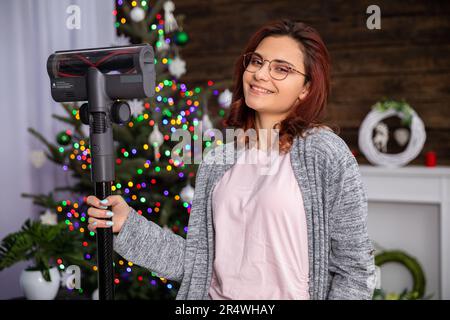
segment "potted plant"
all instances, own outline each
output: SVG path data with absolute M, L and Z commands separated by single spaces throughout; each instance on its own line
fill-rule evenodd
M 55 218 L 53 223 L 47 223 L 43 220 L 39 221 L 26 220 L 20 231 L 10 234 L 3 239 L 0 245 L 0 270 L 7 268 L 21 261 L 32 261 L 32 264 L 22 271 L 20 278 L 20 283 L 26 298 L 32 300 L 51 300 L 55 298 L 58 292 L 60 285 L 60 274 L 56 264 L 57 259 L 62 259 L 65 263 L 76 264 L 83 264 L 82 254 L 80 246 L 80 242 L 76 233 L 69 232 L 64 222 L 57 223 Z

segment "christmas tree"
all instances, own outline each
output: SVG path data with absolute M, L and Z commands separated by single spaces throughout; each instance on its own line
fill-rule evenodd
M 173 158 L 171 152 L 178 141 L 171 141 L 171 134 L 176 130 L 185 130 L 191 134 L 193 141 L 203 138 L 194 134 L 196 127 L 201 125 L 204 133 L 208 128 L 220 127 L 231 100 L 231 92 L 226 88 L 230 82 L 217 83 L 205 78 L 205 87 L 190 88 L 178 80 L 186 71 L 185 63 L 181 57 L 181 48 L 189 43 L 189 37 L 183 29 L 183 16 L 174 16 L 175 6 L 172 1 L 159 0 L 152 5 L 147 1 L 131 1 L 117 0 L 115 9 L 112 13 L 116 18 L 115 26 L 118 34 L 118 42 L 111 45 L 121 45 L 148 43 L 155 49 L 155 61 L 156 79 L 155 96 L 149 99 L 129 101 L 133 117 L 128 123 L 121 126 L 115 125 L 113 131 L 116 150 L 116 179 L 112 187 L 112 194 L 120 195 L 141 215 L 181 236 L 186 237 L 188 220 L 193 198 L 195 177 L 199 164 L 186 164 Z M 31 127 L 30 132 L 46 145 L 45 156 L 64 170 L 71 173 L 76 183 L 55 190 L 49 194 L 30 195 L 23 193 L 23 197 L 30 197 L 49 214 L 49 210 L 61 220 L 65 221 L 69 230 L 75 234 L 84 236 L 82 241 L 76 240 L 89 267 L 82 267 L 82 288 L 77 292 L 89 296 L 97 287 L 96 246 L 95 233 L 87 231 L 87 207 L 85 201 L 88 195 L 94 194 L 90 174 L 91 161 L 90 157 L 88 127 L 81 123 L 78 104 L 62 103 L 66 116 L 52 115 L 56 119 L 64 122 L 70 127 L 56 136 L 56 143 L 52 143 Z M 116 255 L 115 260 L 115 299 L 174 299 L 179 287 L 178 283 L 169 281 Z M 32 155 L 32 161 L 38 167 L 42 165 L 44 151 Z M 56 199 L 59 191 L 70 192 L 70 199 Z M 63 259 L 58 259 L 58 266 L 63 271 L 66 267 Z M 216 141 L 206 141 L 201 148 L 211 147 Z M 207 104 L 212 100 L 219 102 L 208 111 Z M 178 155 L 190 151 L 190 143 L 185 150 L 176 150 Z

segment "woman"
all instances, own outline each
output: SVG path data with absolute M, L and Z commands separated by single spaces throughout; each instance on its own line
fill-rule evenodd
M 109 196 L 104 203 L 92 195 L 88 197 L 89 230 L 109 226 L 102 218 L 113 216 L 114 249 L 125 258 L 154 272 L 159 276 L 181 283 L 176 299 L 371 299 L 375 285 L 373 248 L 367 232 L 367 200 L 357 163 L 345 142 L 330 129 L 318 122 L 325 110 L 329 89 L 329 58 L 327 50 L 318 33 L 312 28 L 300 22 L 282 20 L 265 25 L 253 35 L 236 65 L 235 86 L 230 114 L 226 122 L 227 127 L 257 131 L 257 148 L 246 148 L 242 154 L 235 151 L 233 142 L 211 149 L 199 166 L 186 239 L 162 228 L 141 216 L 119 196 Z M 237 163 L 243 155 L 272 160 L 265 151 L 268 146 L 281 151 L 271 163 L 269 173 L 261 174 L 261 163 L 243 164 Z M 278 141 L 262 138 L 260 132 L 276 128 Z M 217 161 L 231 153 L 233 161 L 224 164 Z M 108 216 L 102 205 L 112 206 L 112 211 Z

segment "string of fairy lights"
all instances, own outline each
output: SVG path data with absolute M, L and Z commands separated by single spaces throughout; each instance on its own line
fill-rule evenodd
M 193 134 L 200 122 L 195 116 L 191 123 L 189 117 L 195 115 L 202 103 L 198 98 L 202 93 L 203 88 L 197 87 L 190 90 L 187 85 L 174 79 L 166 79 L 155 86 L 154 107 L 148 102 L 144 102 L 143 112 L 136 117 L 132 117 L 126 125 L 131 128 L 144 122 L 151 127 L 155 126 L 155 120 L 151 118 L 150 111 L 160 113 L 161 125 L 166 127 L 166 132 L 173 132 L 178 129 L 187 130 Z M 66 200 L 60 202 L 56 209 L 58 214 L 64 216 L 65 222 L 68 226 L 69 231 L 81 233 L 88 236 L 80 244 L 85 251 L 84 258 L 88 262 L 95 258 L 89 251 L 91 244 L 95 239 L 95 233 L 88 230 L 86 226 L 88 217 L 85 208 L 86 197 L 79 197 L 76 201 Z M 58 138 L 58 142 L 64 146 L 59 147 L 59 152 L 64 153 L 70 148 L 69 158 L 73 164 L 64 164 L 61 168 L 65 171 L 71 170 L 74 162 L 83 171 L 90 172 L 91 166 L 90 149 L 87 141 L 81 138 L 77 140 L 72 131 L 68 129 Z M 153 178 L 146 182 L 125 181 L 115 181 L 111 188 L 112 193 L 122 189 L 124 198 L 128 201 L 139 201 L 145 208 L 147 198 L 137 195 L 140 191 L 151 188 L 157 184 L 157 180 Z M 174 168 L 182 169 L 176 173 L 179 179 L 184 179 L 187 173 L 183 172 L 184 164 L 170 158 L 170 151 L 166 151 L 155 155 L 159 160 L 164 155 L 168 160 L 168 164 L 164 167 L 158 162 L 153 163 L 149 158 L 143 162 L 141 167 L 137 169 L 136 176 L 144 175 L 164 171 L 173 173 Z M 120 156 L 116 160 L 116 165 L 121 166 L 126 158 L 133 158 L 146 153 L 152 147 L 148 142 L 141 145 L 127 148 L 120 148 Z M 125 274 L 116 273 L 114 281 L 116 285 L 120 283 L 122 279 L 127 279 L 133 270 L 133 263 L 118 259 L 118 265 L 124 269 Z M 169 289 L 173 286 L 165 278 L 158 278 L 156 274 L 152 272 L 147 284 L 154 286 L 158 284 L 157 278 Z M 159 23 L 150 25 L 150 30 L 163 34 L 164 24 L 161 14 L 157 14 L 156 19 Z M 161 211 L 161 201 L 156 201 L 153 206 L 147 206 L 145 214 L 155 214 Z M 148 1 L 132 1 L 131 5 L 135 7 L 139 5 L 145 10 L 149 9 Z M 182 201 L 179 194 L 170 195 L 169 190 L 162 190 L 163 197 L 171 197 L 175 201 Z M 211 80 L 207 80 L 207 86 L 214 96 L 219 96 L 219 91 L 213 88 L 215 83 Z M 174 232 L 178 232 L 180 228 L 187 234 L 187 226 L 181 226 L 181 222 L 177 220 L 172 228 Z M 155 57 L 155 63 L 161 62 L 166 65 L 171 64 L 171 58 L 162 57 L 158 62 Z M 127 23 L 127 18 L 122 18 L 115 23 L 116 28 Z M 80 121 L 79 110 L 74 108 L 71 113 L 76 120 Z M 191 203 L 183 202 L 182 205 L 189 215 L 191 208 Z M 59 269 L 64 270 L 66 266 L 60 257 L 57 261 Z M 226 112 L 221 108 L 217 114 L 223 118 Z M 170 141 L 170 135 L 164 134 L 164 141 Z M 147 281 L 143 276 L 137 276 L 138 281 Z M 183 101 L 183 105 L 174 107 L 177 101 Z M 121 6 L 124 1 L 118 0 L 116 5 Z M 92 264 L 92 270 L 97 272 L 97 266 Z M 114 10 L 113 15 L 117 17 L 118 11 Z M 165 42 L 170 43 L 170 38 L 166 38 Z M 194 133 L 193 140 L 199 139 Z M 211 142 L 207 141 L 206 147 L 210 146 Z M 143 214 L 142 210 L 137 210 L 138 214 Z M 192 146 L 186 145 L 187 150 Z M 175 150 L 180 154 L 182 150 Z M 189 177 L 195 175 L 190 172 Z M 83 289 L 78 289 L 81 294 Z M 157 40 L 156 46 L 160 45 Z

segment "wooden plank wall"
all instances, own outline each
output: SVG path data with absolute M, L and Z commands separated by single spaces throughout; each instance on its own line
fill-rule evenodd
M 427 139 L 421 154 L 409 164 L 424 165 L 425 151 L 437 152 L 438 165 L 450 165 L 450 1 L 405 1 L 379 0 L 375 2 L 362 0 L 325 0 L 315 1 L 293 0 L 262 1 L 250 0 L 174 0 L 176 7 L 175 15 L 184 14 L 183 28 L 190 35 L 190 41 L 181 51 L 181 56 L 187 63 L 188 72 L 180 80 L 190 85 L 205 85 L 207 79 L 231 84 L 233 65 L 250 36 L 265 22 L 280 18 L 300 19 L 316 28 L 322 36 L 330 52 L 332 61 L 332 89 L 327 120 L 339 126 L 341 130 L 339 134 L 356 154 L 359 163 L 368 164 L 367 160 L 359 151 L 357 139 L 360 125 L 374 103 L 385 97 L 399 100 L 404 98 L 416 111 L 425 123 Z M 366 28 L 367 7 L 375 3 L 381 8 L 381 30 L 370 30 Z M 401 124 L 397 118 L 388 119 L 388 125 L 394 129 Z M 402 152 L 402 148 L 389 143 L 390 152 Z

